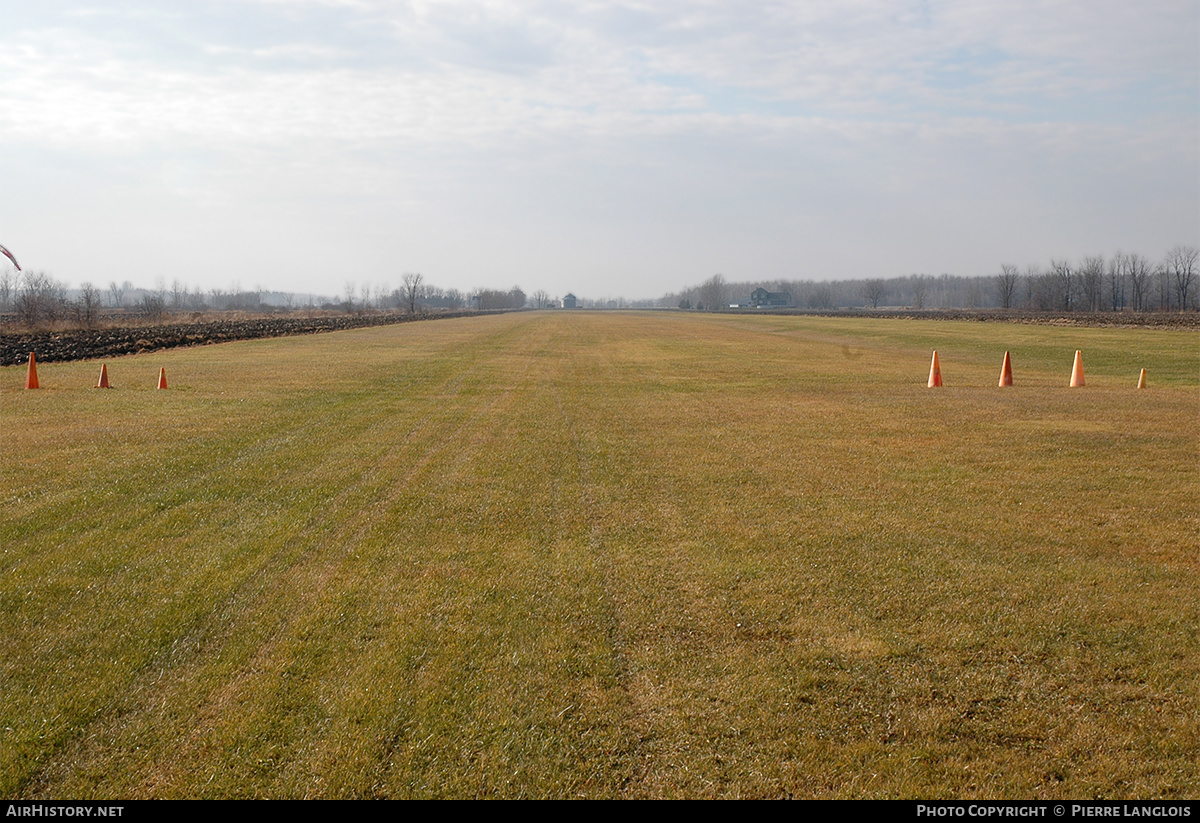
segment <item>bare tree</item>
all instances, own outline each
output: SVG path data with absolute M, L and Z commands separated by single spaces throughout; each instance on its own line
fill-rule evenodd
M 1125 306 L 1125 274 L 1126 270 L 1125 255 L 1118 251 L 1108 263 L 1108 279 L 1109 303 L 1113 312 L 1122 310 Z
M 1032 309 L 1036 307 L 1035 295 L 1037 288 L 1037 283 L 1040 281 L 1042 274 L 1040 267 L 1033 264 L 1028 264 L 1025 269 L 1024 278 L 1024 292 L 1023 307 L 1027 309 Z
M 1168 263 L 1164 261 L 1156 267 L 1156 276 L 1158 283 L 1158 290 L 1159 294 L 1158 305 L 1158 310 L 1163 311 L 1168 311 L 1171 307 L 1171 274 Z
M 1148 259 L 1135 253 L 1131 253 L 1126 258 L 1126 271 L 1131 292 L 1134 311 L 1141 311 L 1145 309 L 1145 299 L 1150 278 L 1152 273 L 1152 269 Z
M 25 271 L 21 279 L 14 300 L 14 308 L 21 322 L 29 328 L 37 328 L 52 322 L 63 314 L 67 304 L 64 286 L 42 272 Z
M 550 305 L 551 299 L 548 293 L 544 290 L 538 289 L 531 296 L 531 300 L 534 306 L 539 309 L 545 308 Z
M 913 308 L 918 309 L 924 309 L 930 286 L 930 277 L 922 274 L 915 274 L 910 276 L 909 281 L 913 296 Z
M 872 308 L 878 308 L 878 304 L 887 295 L 887 287 L 885 281 L 881 279 L 870 279 L 863 282 L 861 289 L 861 294 L 867 301 L 871 303 Z
M 0 273 L 0 311 L 5 311 L 9 310 L 16 281 L 15 275 L 6 269 Z
M 718 311 L 726 306 L 726 282 L 722 274 L 714 274 L 698 288 L 697 309 L 705 309 L 711 311 Z
M 136 307 L 140 315 L 148 320 L 154 321 L 158 321 L 162 319 L 166 313 L 167 307 L 165 298 L 156 292 L 150 292 L 143 295 L 141 300 Z
M 127 289 L 128 283 L 118 284 L 115 280 L 110 282 L 108 289 L 110 294 L 113 308 L 123 308 L 125 294 Z
M 407 273 L 403 275 L 403 284 L 402 295 L 410 314 L 415 314 L 417 301 L 423 280 L 423 275 L 419 273 Z
M 80 322 L 87 328 L 92 328 L 98 319 L 101 303 L 101 293 L 91 282 L 84 282 L 81 286 L 78 304 Z
M 1077 285 L 1074 271 L 1069 261 L 1065 260 L 1051 260 L 1051 266 L 1059 286 L 1062 310 L 1069 311 L 1073 309 L 1074 305 L 1075 289 Z
M 1079 289 L 1081 297 L 1080 307 L 1086 311 L 1097 311 L 1101 308 L 1103 289 L 1104 268 L 1105 262 L 1103 256 L 1091 256 L 1085 257 L 1078 271 Z
M 1184 246 L 1177 246 L 1168 253 L 1166 266 L 1173 276 L 1181 310 L 1185 310 L 1189 307 L 1188 298 L 1191 287 L 1197 275 L 1197 264 L 1200 252 L 1196 247 Z
M 1002 309 L 1011 309 L 1019 279 L 1017 266 L 1010 264 L 1002 264 L 1000 274 L 996 276 L 997 291 Z
M 1037 266 L 1028 266 L 1026 270 L 1027 288 L 1028 292 L 1027 307 L 1031 309 L 1043 311 L 1052 311 L 1060 309 L 1063 299 L 1061 295 L 1063 283 L 1060 277 L 1053 271 L 1044 272 Z

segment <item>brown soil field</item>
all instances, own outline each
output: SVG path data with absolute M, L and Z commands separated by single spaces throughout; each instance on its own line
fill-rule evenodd
M 441 319 L 481 313 L 460 311 L 422 314 L 378 314 L 305 317 L 267 317 L 117 328 L 83 329 L 44 332 L 0 334 L 0 366 L 25 363 L 30 352 L 35 352 L 40 362 L 59 362 L 101 358 L 175 348 L 251 339 L 318 333 L 423 320 Z

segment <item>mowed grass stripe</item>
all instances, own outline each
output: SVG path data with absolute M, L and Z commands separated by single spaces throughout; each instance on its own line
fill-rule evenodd
M 385 676 L 383 681 L 357 681 L 341 650 L 331 651 L 356 624 L 340 625 L 344 615 L 359 621 L 380 612 L 385 622 L 369 621 L 368 664 L 389 674 L 396 659 L 434 660 L 434 731 L 417 738 L 455 747 L 446 757 L 452 762 L 462 754 L 445 730 L 460 729 L 457 715 L 473 704 L 442 706 L 437 681 L 463 677 L 435 652 L 440 643 L 455 647 L 448 656 L 470 670 L 482 631 L 490 645 L 515 621 L 486 613 L 514 609 L 511 592 L 529 588 L 528 575 L 506 582 L 508 565 L 495 556 L 498 551 L 525 557 L 534 527 L 509 498 L 523 485 L 501 473 L 512 427 L 496 432 L 496 422 L 510 417 L 509 406 L 534 393 L 519 385 L 530 361 L 517 357 L 503 330 L 471 341 L 465 367 L 437 379 L 423 394 L 410 376 L 389 378 L 385 362 L 370 378 L 373 389 L 314 376 L 306 412 L 277 411 L 246 437 L 283 464 L 260 474 L 265 502 L 289 509 L 290 485 L 319 482 L 316 496 L 329 498 L 327 506 L 300 501 L 308 522 L 282 536 L 281 561 L 242 585 L 246 602 L 223 608 L 213 628 L 228 634 L 208 658 L 175 680 L 181 706 L 175 738 L 186 741 L 196 733 L 186 727 L 212 717 L 216 739 L 200 739 L 190 762 L 205 761 L 207 774 L 187 774 L 189 766 L 171 768 L 171 761 L 188 760 L 189 748 L 173 748 L 167 761 L 143 764 L 138 786 L 153 793 L 182 779 L 187 790 L 228 794 L 340 792 L 338 781 L 322 778 L 314 785 L 281 783 L 274 756 L 290 755 L 307 706 L 318 720 L 323 699 L 292 684 L 317 679 L 326 664 L 339 673 L 327 679 L 350 699 L 361 699 L 371 688 L 400 689 L 406 701 L 419 701 L 426 689 Z M 161 735 L 164 721 L 157 694 L 145 711 L 125 711 L 90 744 L 101 762 L 110 761 L 134 718 L 141 721 L 134 734 Z M 390 754 L 401 731 L 395 705 L 386 706 L 387 734 L 373 741 L 356 734 L 345 747 L 360 757 L 378 748 Z M 414 468 L 440 452 L 446 461 L 429 469 L 426 490 L 412 488 Z M 292 441 L 295 428 L 312 448 L 278 453 L 269 443 Z M 394 635 L 386 629 L 395 620 L 415 625 L 419 633 Z M 436 470 L 448 474 L 449 494 L 436 493 Z M 65 756 L 67 782 L 78 773 L 78 756 Z M 338 752 L 323 742 L 310 747 L 322 760 Z M 380 653 L 398 640 L 416 650 Z M 276 741 L 265 752 L 253 744 L 264 735 Z M 313 626 L 326 627 L 325 643 L 313 636 Z M 433 409 L 448 409 L 434 424 L 427 419 Z M 218 465 L 225 457 L 199 446 Z M 228 504 L 244 509 L 260 508 L 235 499 Z M 415 368 L 432 375 L 427 363 L 416 361 Z M 247 704 L 247 711 L 228 713 L 228 707 Z M 309 674 L 289 676 L 289 664 Z M 337 392 L 347 392 L 355 401 L 347 405 Z M 478 575 L 494 567 L 501 578 Z M 362 606 L 339 608 L 348 599 Z M 452 783 L 430 791 L 453 791 Z M 396 383 L 409 391 L 393 395 Z M 463 455 L 474 455 L 464 470 Z M 466 691 L 480 688 L 468 679 Z M 521 678 L 503 678 L 520 686 Z
M 43 368 L 44 393 L 9 392 L 19 372 L 5 369 L 0 404 L 16 458 L 5 466 L 2 580 L 3 786 L 14 796 L 971 796 L 1186 795 L 1196 790 L 1197 358 L 1194 334 L 918 323 L 809 319 L 555 313 L 499 317 L 240 344 L 111 361 L 114 392 L 88 391 L 94 363 Z M 117 376 L 163 362 L 176 388 L 160 394 Z M 1131 346 L 1152 374 L 1152 390 L 1136 393 L 1123 377 Z M 923 388 L 934 331 L 948 380 L 943 392 Z M 1073 348 L 1084 348 L 1089 387 L 1065 389 Z M 1014 349 L 1017 387 L 992 389 L 1004 348 Z

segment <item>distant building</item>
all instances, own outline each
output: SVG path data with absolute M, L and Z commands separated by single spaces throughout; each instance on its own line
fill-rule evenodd
M 791 294 L 788 292 L 774 293 L 760 287 L 754 290 L 750 296 L 750 305 L 756 308 L 771 307 L 785 307 L 791 304 Z
M 562 307 L 565 309 L 572 309 L 577 308 L 577 297 L 573 294 L 569 293 L 562 298 Z

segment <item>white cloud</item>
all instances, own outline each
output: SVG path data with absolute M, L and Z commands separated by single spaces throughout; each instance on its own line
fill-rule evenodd
M 136 247 L 141 225 L 184 249 L 217 232 L 237 240 L 225 266 L 263 271 L 273 261 L 318 283 L 334 259 L 377 278 L 416 267 L 448 285 L 512 284 L 588 293 L 586 284 L 553 285 L 567 271 L 611 283 L 614 271 L 628 272 L 629 295 L 676 288 L 683 277 L 745 265 L 744 275 L 787 276 L 801 256 L 832 276 L 863 276 L 913 268 L 981 273 L 999 257 L 1063 253 L 1101 241 L 1130 247 L 1195 242 L 1199 64 L 1195 48 L 1200 12 L 1191 0 L 1128 7 L 1120 2 L 655 2 L 651 3 L 345 2 L 310 0 L 221 0 L 164 11 L 156 4 L 46 5 L 45 17 L 23 8 L 0 60 L 0 168 L 42 169 L 58 196 L 102 204 L 101 191 L 73 191 L 53 166 L 75 168 L 76 187 L 110 186 L 117 169 L 123 192 L 102 234 L 63 219 L 33 191 L 0 201 L 3 224 L 42 239 L 37 251 L 73 280 L 91 261 L 55 243 L 49 227 Z M 146 272 L 171 268 L 207 277 L 193 254 L 171 257 L 172 243 L 157 242 Z M 294 252 L 296 232 L 328 238 L 326 251 Z

